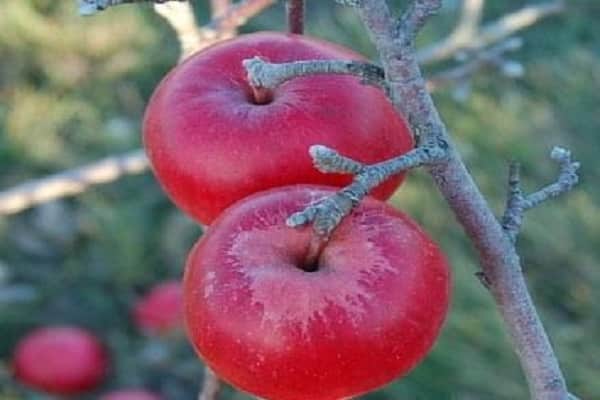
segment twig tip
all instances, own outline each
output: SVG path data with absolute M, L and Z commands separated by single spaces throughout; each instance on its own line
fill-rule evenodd
M 551 151 L 550 155 L 552 159 L 558 161 L 562 161 L 570 158 L 571 154 L 572 153 L 568 150 L 564 148 L 559 146 L 555 146 Z
M 91 16 L 98 12 L 102 10 L 103 8 L 97 5 L 95 2 L 87 0 L 79 0 L 78 3 L 78 10 L 80 15 L 83 16 Z

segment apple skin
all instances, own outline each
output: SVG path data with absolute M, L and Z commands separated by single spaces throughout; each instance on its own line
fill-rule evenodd
M 124 390 L 112 392 L 104 395 L 100 397 L 100 400 L 161 400 L 161 397 L 151 392 L 139 389 L 132 389 L 128 390 Z
M 183 326 L 182 303 L 182 286 L 180 282 L 176 281 L 167 281 L 156 285 L 142 298 L 135 305 L 133 311 L 133 317 L 138 328 L 147 333 L 152 334 L 166 334 L 172 331 L 179 330 Z
M 449 270 L 444 256 L 438 247 L 417 224 L 395 209 L 373 198 L 367 198 L 337 228 L 318 259 L 318 271 L 308 273 L 299 267 L 304 260 L 312 232 L 310 227 L 296 229 L 285 226 L 286 218 L 315 200 L 333 193 L 332 188 L 300 185 L 275 189 L 254 195 L 235 204 L 221 215 L 192 249 L 187 262 L 184 280 L 184 313 L 189 336 L 199 356 L 222 378 L 238 388 L 259 397 L 272 400 L 335 400 L 352 397 L 378 388 L 406 373 L 421 360 L 433 345 L 447 313 L 450 289 Z
M 338 45 L 300 35 L 264 32 L 241 36 L 215 45 L 192 56 L 169 73 L 156 89 L 147 107 L 143 124 L 144 145 L 155 174 L 163 188 L 177 206 L 203 224 L 208 224 L 231 204 L 255 192 L 292 184 L 315 184 L 343 186 L 351 182 L 349 175 L 323 174 L 315 169 L 308 152 L 310 145 L 320 144 L 334 148 L 342 154 L 363 162 L 374 163 L 405 153 L 414 146 L 409 129 L 380 90 L 360 83 L 357 77 L 334 75 L 317 75 L 290 80 L 273 91 L 273 101 L 268 104 L 254 104 L 242 60 L 258 56 L 278 63 L 301 60 L 320 59 L 365 60 L 361 55 Z M 388 199 L 403 179 L 400 174 L 377 187 L 372 195 L 381 199 Z
M 92 389 L 98 385 L 105 376 L 108 368 L 108 356 L 103 346 L 93 334 L 81 328 L 68 326 L 49 326 L 40 328 L 31 332 L 17 344 L 14 355 L 13 364 L 15 377 L 23 383 L 33 388 L 49 393 L 61 395 L 73 395 L 82 393 Z

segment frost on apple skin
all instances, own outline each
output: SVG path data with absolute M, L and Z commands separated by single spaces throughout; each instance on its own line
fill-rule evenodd
M 250 302 L 262 309 L 261 327 L 284 331 L 289 326 L 298 326 L 305 337 L 310 340 L 309 329 L 311 322 L 320 321 L 326 325 L 332 316 L 326 311 L 332 307 L 344 311 L 345 316 L 356 329 L 369 311 L 367 305 L 376 294 L 373 290 L 377 280 L 383 279 L 390 274 L 397 274 L 396 267 L 391 265 L 382 248 L 376 244 L 376 237 L 380 235 L 390 236 L 393 241 L 405 242 L 411 238 L 399 236 L 393 224 L 386 222 L 374 225 L 372 219 L 377 218 L 378 210 L 371 209 L 361 213 L 345 226 L 341 227 L 320 258 L 318 271 L 306 272 L 297 265 L 302 262 L 309 235 L 306 230 L 290 235 L 286 226 L 280 223 L 288 215 L 284 209 L 280 215 L 257 215 L 260 225 L 249 230 L 236 232 L 231 239 L 231 247 L 228 252 L 228 265 L 242 274 L 251 298 Z M 206 297 L 213 290 L 211 280 L 207 274 Z M 294 279 L 282 279 L 283 275 L 295 274 Z M 280 301 L 286 297 L 292 297 L 295 301 Z M 351 267 L 358 263 L 362 268 Z M 291 248 L 292 256 L 288 255 Z M 349 229 L 355 233 L 349 234 Z

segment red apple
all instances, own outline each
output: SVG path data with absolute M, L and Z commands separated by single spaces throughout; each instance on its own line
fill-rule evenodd
M 332 188 L 302 185 L 280 188 L 254 195 L 237 203 L 222 214 L 194 247 L 188 258 L 184 280 L 184 313 L 190 338 L 197 352 L 218 375 L 240 389 L 266 399 L 289 400 L 335 400 L 355 396 L 377 388 L 404 374 L 423 358 L 435 341 L 447 312 L 450 288 L 448 268 L 443 253 L 418 225 L 403 214 L 382 202 L 371 198 L 365 200 L 341 223 L 318 258 L 314 272 L 305 264 L 312 231 L 310 227 L 295 229 L 286 226 L 285 218 L 316 200 L 333 193 Z
M 138 301 L 133 310 L 133 315 L 137 326 L 142 330 L 148 333 L 167 333 L 171 331 L 179 329 L 182 325 L 182 287 L 180 282 L 176 281 L 168 281 L 155 285 L 147 295 Z
M 208 224 L 231 204 L 255 192 L 290 184 L 307 183 L 341 186 L 350 183 L 351 177 L 344 175 L 319 173 L 313 166 L 308 150 L 311 145 L 323 144 L 359 161 L 374 163 L 407 152 L 413 144 L 409 130 L 380 89 L 359 83 L 357 77 L 326 75 L 312 76 L 291 80 L 274 90 L 271 102 L 257 104 L 242 64 L 242 60 L 258 56 L 273 62 L 321 59 L 365 60 L 362 56 L 344 47 L 306 36 L 277 33 L 255 33 L 222 42 L 196 54 L 170 72 L 155 91 L 147 107 L 143 127 L 145 147 L 157 178 L 172 200 L 182 209 L 202 223 Z M 402 174 L 384 183 L 374 191 L 374 196 L 386 200 L 401 182 Z
M 38 329 L 30 333 L 18 343 L 14 355 L 14 370 L 16 378 L 25 384 L 39 390 L 54 394 L 69 395 L 82 393 L 91 389 L 98 385 L 105 376 L 108 365 L 108 357 L 103 347 L 96 337 L 87 331 L 77 327 L 65 326 L 52 326 Z
M 106 394 L 100 397 L 100 400 L 161 400 L 161 397 L 151 392 L 145 390 L 137 389 L 126 390 L 116 391 Z

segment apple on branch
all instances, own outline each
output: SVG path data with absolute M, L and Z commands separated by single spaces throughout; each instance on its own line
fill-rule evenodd
M 257 57 L 273 62 L 286 62 L 302 60 L 365 60 L 360 54 L 339 45 L 300 35 L 267 32 L 246 35 L 217 44 L 192 56 L 169 73 L 156 89 L 147 107 L 143 125 L 144 145 L 157 179 L 176 205 L 202 223 L 209 224 L 226 208 L 235 202 L 258 191 L 293 184 L 323 184 L 341 187 L 350 184 L 352 177 L 340 174 L 324 174 L 315 169 L 308 153 L 310 146 L 320 144 L 333 148 L 358 161 L 374 163 L 405 153 L 414 146 L 409 129 L 380 89 L 361 83 L 357 77 L 322 75 L 303 77 L 287 82 L 272 90 L 250 86 L 243 61 Z M 402 180 L 403 174 L 398 174 L 372 191 L 375 198 L 388 199 Z
M 311 255 L 313 231 L 310 227 L 292 228 L 286 225 L 287 216 L 336 191 L 333 187 L 294 185 L 255 194 L 228 208 L 214 223 L 191 251 L 187 263 L 184 281 L 184 313 L 190 338 L 199 355 L 217 375 L 242 390 L 266 399 L 289 400 L 336 400 L 355 396 L 378 388 L 405 374 L 421 360 L 433 345 L 447 313 L 450 285 L 448 266 L 440 249 L 417 224 L 395 209 L 374 198 L 366 198 L 338 227 L 316 257 Z

